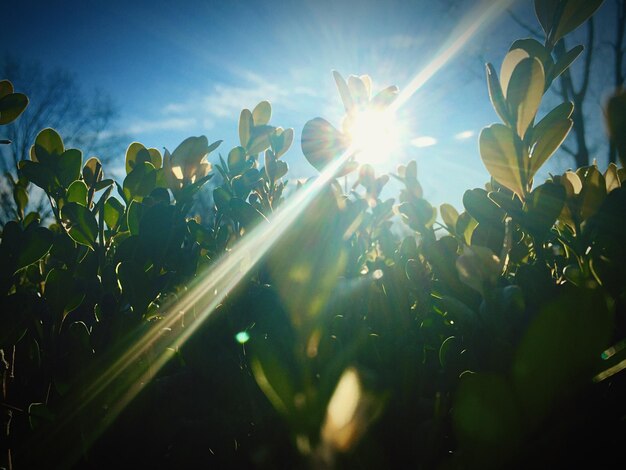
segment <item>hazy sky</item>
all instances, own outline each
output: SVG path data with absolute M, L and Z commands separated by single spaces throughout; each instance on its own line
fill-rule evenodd
M 213 1 L 57 1 L 5 0 L 0 25 L 1 50 L 29 61 L 38 61 L 48 68 L 60 67 L 73 72 L 85 91 L 96 88 L 112 96 L 121 108 L 120 128 L 145 145 L 173 150 L 186 136 L 205 134 L 211 140 L 225 139 L 219 150 L 224 156 L 237 143 L 237 121 L 241 108 L 253 108 L 261 99 L 271 100 L 274 109 L 272 124 L 296 129 L 296 141 L 284 159 L 290 164 L 292 177 L 310 176 L 315 173 L 302 156 L 299 143 L 300 131 L 307 120 L 320 115 L 339 125 L 342 108 L 330 71 L 335 69 L 344 74 L 370 74 L 376 90 L 393 83 L 401 88 L 431 60 L 480 1 L 374 1 L 349 2 L 316 0 L 295 2 Z M 381 171 L 393 171 L 398 164 L 417 159 L 420 179 L 430 200 L 439 203 L 448 200 L 459 206 L 463 189 L 482 185 L 489 177 L 478 156 L 477 132 L 498 119 L 489 104 L 480 61 L 493 61 L 497 68 L 511 41 L 526 36 L 505 13 L 489 24 L 483 24 L 462 55 L 453 59 L 405 104 L 400 113 L 407 125 L 406 144 L 396 159 L 381 165 Z M 536 26 L 531 1 L 519 0 L 514 9 L 526 22 Z M 435 145 L 418 148 L 410 143 L 417 137 L 430 137 Z

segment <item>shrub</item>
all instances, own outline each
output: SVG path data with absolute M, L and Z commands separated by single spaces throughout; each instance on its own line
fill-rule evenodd
M 16 219 L 4 225 L 0 247 L 0 346 L 3 386 L 2 412 L 7 431 L 4 457 L 9 466 L 182 466 L 203 463 L 256 466 L 406 466 L 498 467 L 513 464 L 563 465 L 587 457 L 606 464 L 617 456 L 617 444 L 624 436 L 624 330 L 626 210 L 625 170 L 611 164 L 604 174 L 594 165 L 556 175 L 535 187 L 534 176 L 565 138 L 571 126 L 572 105 L 564 102 L 538 120 L 537 113 L 544 92 L 582 51 L 577 46 L 556 62 L 551 51 L 558 40 L 584 22 L 602 2 L 536 1 L 537 16 L 546 34 L 545 44 L 529 39 L 513 42 L 498 74 L 487 64 L 489 96 L 502 122 L 483 129 L 479 139 L 481 157 L 492 178 L 484 188 L 466 190 L 461 214 L 445 203 L 437 210 L 423 197 L 414 161 L 400 167 L 396 176 L 403 186 L 397 202 L 379 198 L 387 179 L 346 154 L 350 137 L 320 117 L 308 122 L 303 130 L 302 153 L 323 175 L 285 197 L 287 166 L 283 157 L 293 142 L 293 130 L 272 126 L 269 102 L 242 111 L 239 122 L 240 144 L 212 167 L 205 158 L 221 145 L 202 136 L 187 138 L 170 154 L 132 142 L 126 153 L 126 176 L 121 184 L 106 177 L 97 157 L 83 162 L 81 151 L 65 148 L 61 136 L 51 128 L 39 132 L 14 188 Z M 334 74 L 349 120 L 360 110 L 391 105 L 398 89 L 391 86 L 372 98 L 368 76 L 343 78 Z M 0 83 L 0 123 L 15 119 L 28 103 L 7 81 Z M 27 212 L 29 183 L 47 193 L 55 220 L 46 227 L 36 212 Z M 189 216 L 197 192 L 217 173 L 221 181 L 213 190 L 214 211 L 195 218 Z M 622 133 L 622 95 L 612 100 L 607 117 L 616 142 Z M 348 195 L 331 177 L 358 169 L 358 181 Z M 396 214 L 413 234 L 401 238 L 392 226 Z

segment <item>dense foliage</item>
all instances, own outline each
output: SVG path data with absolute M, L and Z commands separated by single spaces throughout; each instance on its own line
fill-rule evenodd
M 446 203 L 437 210 L 423 197 L 414 161 L 397 169 L 402 188 L 397 201 L 379 198 L 389 178 L 343 154 L 350 145 L 344 124 L 362 111 L 392 105 L 398 90 L 392 86 L 372 97 L 369 76 L 334 77 L 347 112 L 342 131 L 320 117 L 308 122 L 302 133 L 302 153 L 322 174 L 342 157 L 334 177 L 358 170 L 358 180 L 347 195 L 332 177 L 315 192 L 313 180 L 286 194 L 288 167 L 283 158 L 293 142 L 293 130 L 272 126 L 269 102 L 242 111 L 239 122 L 240 143 L 212 166 L 205 158 L 222 144 L 190 136 L 170 154 L 132 142 L 126 153 L 126 176 L 121 184 L 105 177 L 101 162 L 66 146 L 53 128 L 40 131 L 14 182 L 15 219 L 3 227 L 0 248 L 0 370 L 2 374 L 2 463 L 10 468 L 163 466 L 184 468 L 201 465 L 276 467 L 498 467 L 506 465 L 566 466 L 587 457 L 598 466 L 618 461 L 626 432 L 625 378 L 626 356 L 626 172 L 611 164 L 604 174 L 594 165 L 556 175 L 536 186 L 533 177 L 569 134 L 573 105 L 565 102 L 537 119 L 542 96 L 583 50 L 578 45 L 561 57 L 554 57 L 554 44 L 589 18 L 601 1 L 535 1 L 538 18 L 547 36 L 544 44 L 528 38 L 514 42 L 499 71 L 487 64 L 488 94 L 502 122 L 485 128 L 479 137 L 480 155 L 492 178 L 486 187 L 466 190 L 461 214 Z M 0 125 L 16 119 L 28 102 L 5 80 L 0 83 Z M 607 114 L 610 130 L 625 161 L 624 94 L 612 98 Z M 32 184 L 46 193 L 55 219 L 49 225 L 27 207 Z M 189 217 L 198 192 L 216 174 L 212 212 Z M 228 260 L 240 253 L 242 244 L 263 254 L 237 269 L 238 277 L 228 278 Z M 283 218 L 282 208 L 295 213 L 287 229 L 272 230 Z M 403 223 L 412 234 L 402 237 L 393 223 Z M 211 292 L 195 295 L 208 282 Z M 205 322 L 201 312 L 216 309 Z

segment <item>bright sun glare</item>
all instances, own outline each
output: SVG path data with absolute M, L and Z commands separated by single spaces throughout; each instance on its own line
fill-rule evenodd
M 374 164 L 386 162 L 399 147 L 401 134 L 399 125 L 397 122 L 393 113 L 387 110 L 368 109 L 356 115 L 348 126 L 347 131 L 351 139 L 352 148 L 357 152 L 357 160 L 361 163 L 365 163 Z

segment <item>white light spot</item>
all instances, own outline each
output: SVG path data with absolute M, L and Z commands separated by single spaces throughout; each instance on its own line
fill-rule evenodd
M 454 138 L 457 140 L 465 140 L 470 138 L 474 136 L 475 135 L 474 131 L 470 130 L 465 130 L 467 131 L 463 131 L 455 135 Z
M 351 139 L 351 143 L 353 147 L 357 152 L 357 160 L 362 163 L 376 164 L 387 161 L 390 157 L 400 146 L 400 128 L 391 112 L 375 109 L 369 109 L 360 113 L 350 120 L 350 122 L 347 126 L 347 132 Z
M 419 148 L 428 147 L 433 146 L 437 144 L 437 140 L 433 137 L 429 136 L 421 136 L 411 140 L 412 145 Z

